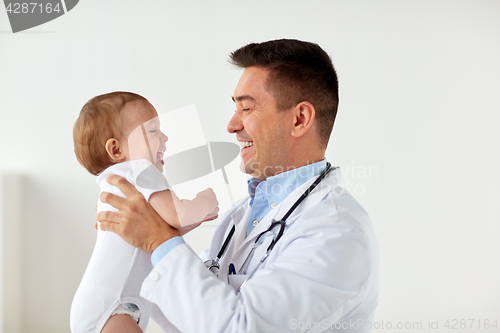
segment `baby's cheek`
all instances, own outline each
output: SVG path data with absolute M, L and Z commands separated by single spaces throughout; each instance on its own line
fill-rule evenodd
M 130 154 L 130 159 L 132 160 L 141 159 L 145 159 L 149 160 L 152 158 L 150 158 L 148 149 L 144 144 L 141 148 L 141 146 L 131 147 L 129 148 Z

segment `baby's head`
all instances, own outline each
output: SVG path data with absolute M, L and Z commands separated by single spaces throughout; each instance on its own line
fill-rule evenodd
M 93 175 L 98 175 L 111 165 L 126 161 L 144 158 L 152 162 L 161 172 L 163 169 L 163 154 L 165 150 L 165 144 L 168 139 L 160 130 L 158 115 L 154 107 L 143 97 L 137 94 L 128 92 L 114 92 L 94 97 L 88 101 L 82 109 L 74 127 L 73 136 L 76 156 L 79 162 Z

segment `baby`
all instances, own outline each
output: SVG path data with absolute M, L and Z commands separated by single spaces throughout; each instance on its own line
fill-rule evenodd
M 116 174 L 125 178 L 140 191 L 162 218 L 182 233 L 194 228 L 202 222 L 215 219 L 219 210 L 216 196 L 210 188 L 197 194 L 194 200 L 180 200 L 170 188 L 162 174 L 163 168 L 163 155 L 166 149 L 167 136 L 160 131 L 160 123 L 155 108 L 142 96 L 127 92 L 115 92 L 95 97 L 84 105 L 74 127 L 74 137 L 75 153 L 78 160 L 92 175 L 99 175 L 97 182 L 101 190 L 125 197 L 119 189 L 107 183 L 105 179 L 109 174 Z M 99 230 L 95 247 L 89 263 L 73 301 L 70 318 L 71 331 L 75 333 L 100 332 L 113 314 L 129 314 L 143 331 L 146 329 L 153 305 L 139 296 L 142 283 L 152 269 L 149 253 L 135 248 L 124 241 L 117 235 L 111 232 Z M 98 200 L 97 211 L 117 211 L 113 207 Z M 126 319 L 126 316 L 118 316 L 119 320 Z

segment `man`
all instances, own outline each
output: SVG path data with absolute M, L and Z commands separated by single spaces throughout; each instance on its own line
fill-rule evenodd
M 292 332 L 315 331 L 369 332 L 378 299 L 378 247 L 374 231 L 366 211 L 339 185 L 339 170 L 335 167 L 325 176 L 329 166 L 324 158 L 326 148 L 336 115 L 338 100 L 337 77 L 329 56 L 316 44 L 294 40 L 276 40 L 242 47 L 231 54 L 232 64 L 245 69 L 234 92 L 236 110 L 227 127 L 241 143 L 241 169 L 253 177 L 249 182 L 249 196 L 237 202 L 222 218 L 208 250 L 199 258 L 182 239 L 178 231 L 166 224 L 134 188 L 120 177 L 111 177 L 107 180 L 121 189 L 127 199 L 104 194 L 100 198 L 120 211 L 100 213 L 96 219 L 102 221 L 101 228 L 115 232 L 131 244 L 152 253 L 153 270 L 142 286 L 141 295 L 156 304 L 161 312 L 157 312 L 155 319 L 166 330 L 186 332 Z M 325 177 L 291 214 L 285 214 L 320 175 Z M 266 250 L 280 232 L 280 225 L 265 233 L 273 222 L 282 220 L 287 215 L 285 231 L 266 256 Z M 222 251 L 218 277 L 206 268 L 202 260 L 213 259 Z M 228 238 L 227 247 L 221 249 Z M 257 240 L 255 251 L 251 248 Z

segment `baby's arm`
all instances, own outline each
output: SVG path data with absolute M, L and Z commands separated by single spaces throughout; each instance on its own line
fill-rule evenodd
M 193 200 L 179 199 L 173 191 L 167 190 L 156 192 L 150 196 L 149 201 L 152 206 L 164 220 L 176 229 L 185 227 L 192 224 L 199 223 L 205 220 L 213 219 L 217 214 L 219 209 L 217 199 L 213 190 L 209 188 L 203 191 L 199 192 Z

